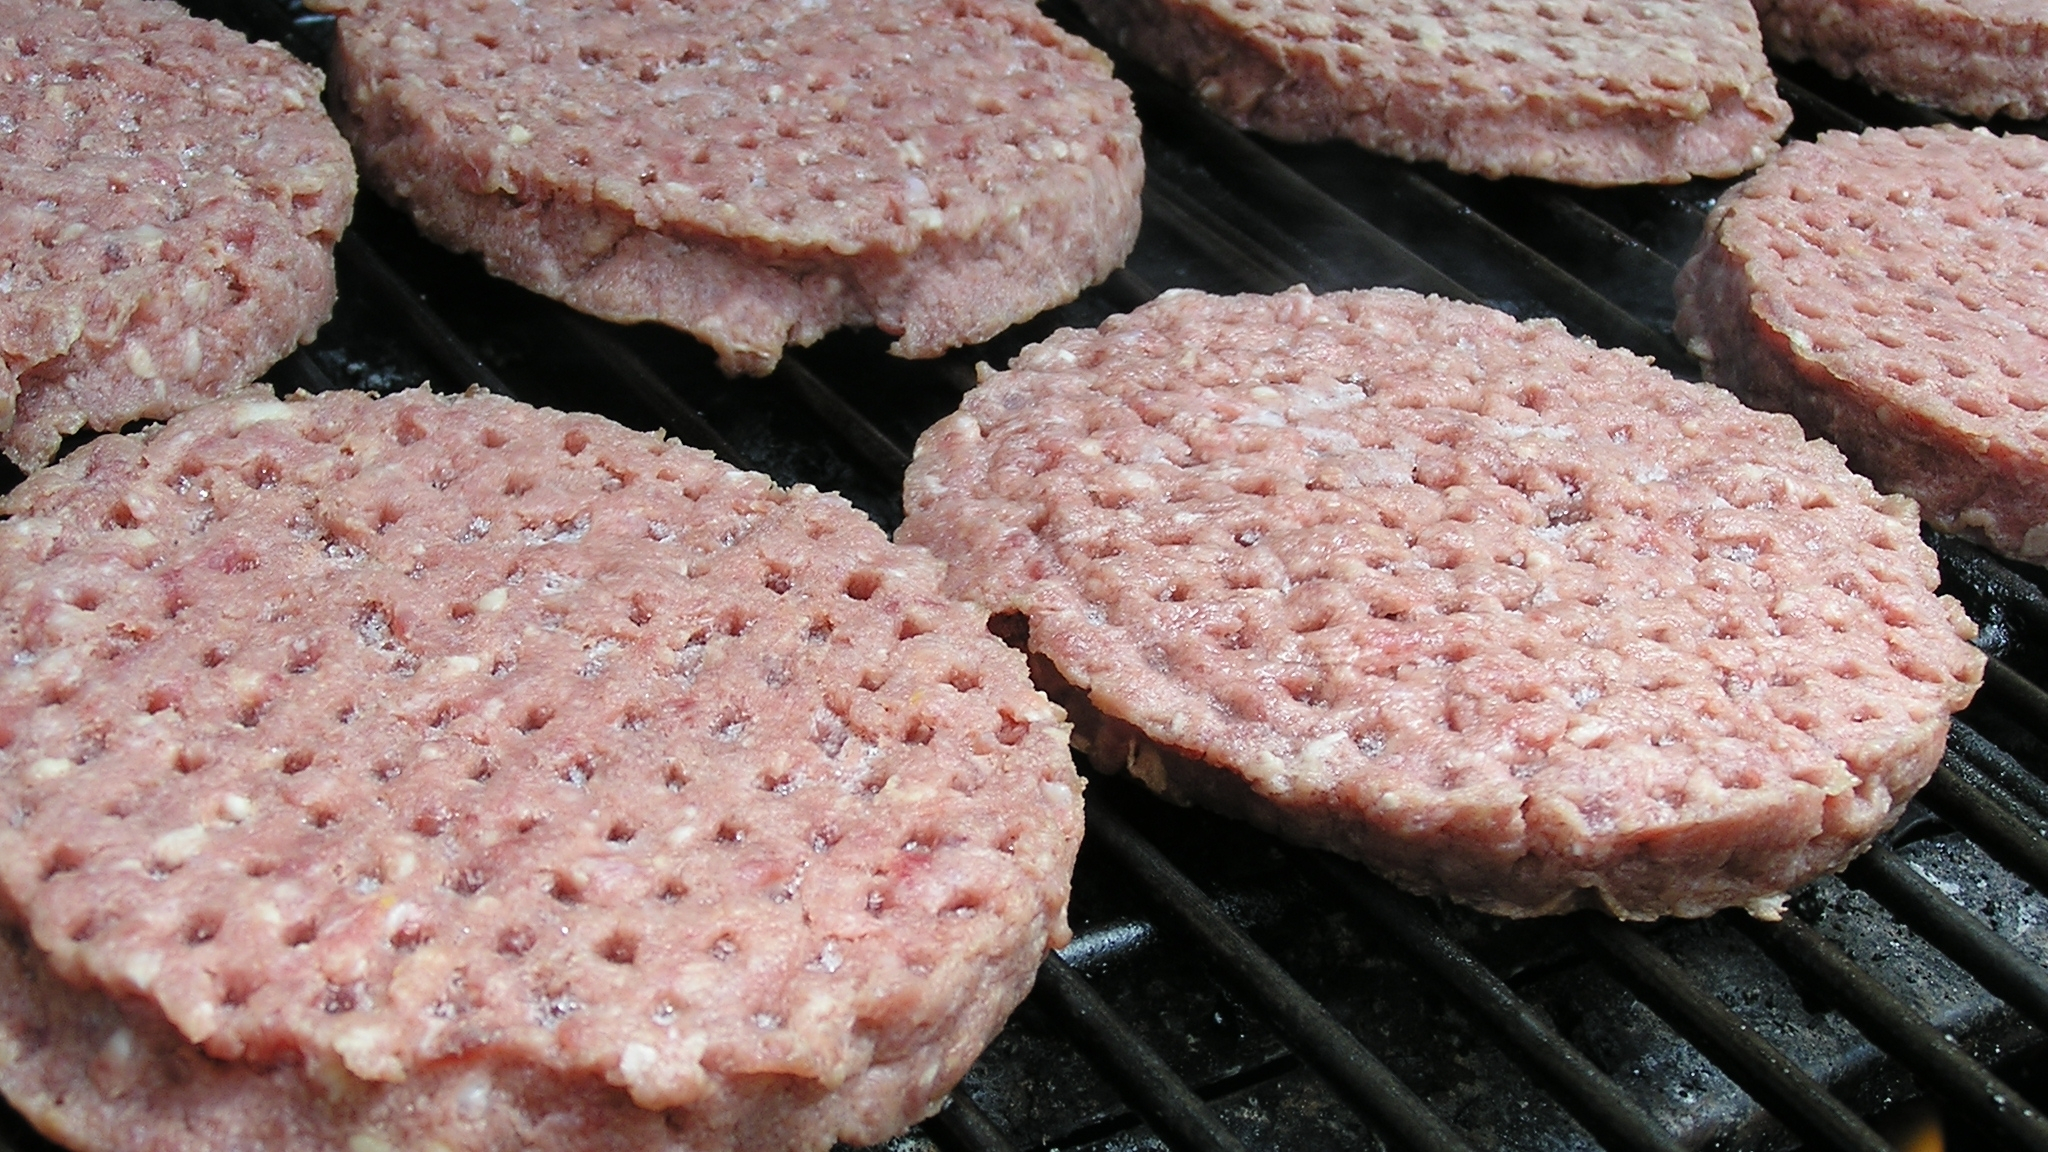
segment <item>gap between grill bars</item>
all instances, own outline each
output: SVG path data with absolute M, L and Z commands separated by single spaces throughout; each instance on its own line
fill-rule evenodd
M 1930 1092 L 2013 1147 L 2048 1148 L 2025 1094 L 1985 1063 L 2039 1044 L 2048 1022 L 2048 968 L 1997 919 L 1958 895 L 1953 859 L 1986 857 L 1990 885 L 2048 887 L 2048 797 L 2027 732 L 2048 732 L 2036 633 L 2048 627 L 2048 598 L 2034 576 L 1957 539 L 1937 539 L 1946 578 L 1973 608 L 2005 622 L 1983 700 L 1952 735 L 1948 759 L 1901 832 L 1774 926 L 1727 915 L 1702 925 L 1645 928 L 1584 916 L 1536 926 L 1502 925 L 1399 892 L 1348 863 L 1225 829 L 1231 872 L 1188 845 L 1214 829 L 1105 778 L 1096 783 L 1076 910 L 1090 902 L 1081 945 L 1047 961 L 1031 1004 L 946 1108 L 903 1143 L 992 1151 L 1041 1147 L 1322 1148 L 1266 1141 L 1286 1120 L 1245 1105 L 1267 1091 L 1332 1109 L 1328 1129 L 1412 1149 L 1484 1148 L 1501 1130 L 1452 1078 L 1329 992 L 1327 971 L 1288 948 L 1282 926 L 1313 920 L 1384 976 L 1437 997 L 1461 1058 L 1502 1076 L 1497 1089 L 1547 1115 L 1544 1147 L 1781 1147 L 1787 1133 L 1813 1148 L 1885 1149 L 1867 1115 L 1887 1098 Z M 1050 318 L 933 365 L 895 365 L 857 333 L 791 355 L 776 377 L 736 399 L 687 341 L 529 304 L 527 332 L 449 288 L 477 282 L 473 267 L 435 254 L 374 208 L 340 249 L 355 326 L 291 358 L 275 377 L 292 387 L 431 381 L 614 412 L 778 477 L 868 492 L 864 507 L 887 522 L 916 431 L 956 400 L 977 358 L 997 363 L 1059 322 L 1089 324 L 1182 282 L 1227 291 L 1396 284 L 1559 318 L 1575 331 L 1691 372 L 1658 306 L 1626 295 L 1630 284 L 1668 282 L 1683 255 L 1662 238 L 1699 219 L 1703 193 L 1685 189 L 1589 194 L 1519 181 L 1496 186 L 1334 149 L 1283 148 L 1247 137 L 1124 60 L 1148 124 L 1147 230 L 1131 267 Z M 1842 939 L 1885 925 L 1996 1002 L 1967 1016 L 1960 1040 Z M 1195 1061 L 1158 1024 L 1171 1006 L 1141 994 L 1151 988 L 1243 1015 L 1237 1049 Z M 1692 1127 L 1626 1059 L 1634 1036 L 1657 1038 L 1656 1059 L 1688 1069 L 1727 1116 Z M 220 16 L 310 56 L 323 51 L 323 22 L 267 0 L 222 0 Z M 1786 83 L 1802 132 L 1863 123 L 1839 88 Z M 1758 1011 L 1731 972 L 1784 988 L 1782 1003 L 1814 1002 L 1807 1016 Z M 1553 243 L 1558 235 L 1603 248 L 1619 271 L 1596 281 Z M 562 393 L 532 364 L 576 364 L 585 381 Z M 910 382 L 879 400 L 866 381 L 885 372 Z M 1171 959 L 1177 983 L 1133 974 Z M 1071 30 L 1092 34 L 1068 9 L 1052 7 Z M 1820 1060 L 1812 1034 L 1837 1045 Z

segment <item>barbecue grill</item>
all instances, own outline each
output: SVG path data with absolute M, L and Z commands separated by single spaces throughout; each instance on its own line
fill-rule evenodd
M 1117 777 L 1095 774 L 1072 908 L 1075 941 L 1042 966 L 1037 988 L 936 1118 L 888 1146 L 900 1152 L 1029 1149 L 1624 1149 L 1884 1149 L 1902 1117 L 1939 1109 L 1952 1148 L 2048 1148 L 2048 1056 L 2048 642 L 2048 573 L 1995 558 L 1965 541 L 1932 535 L 1948 591 L 1966 602 L 1992 658 L 1984 692 L 1955 725 L 1941 769 L 1895 830 L 1843 874 L 1808 886 L 1776 924 L 1729 912 L 1706 921 L 1629 925 L 1590 915 L 1513 922 L 1402 894 L 1355 866 L 1202 813 L 1173 808 Z M 877 333 L 841 333 L 790 355 L 771 379 L 730 382 L 707 350 L 673 331 L 605 325 L 487 277 L 476 263 L 426 244 L 403 218 L 366 195 L 340 248 L 341 301 L 322 337 L 271 372 L 280 388 L 480 387 L 668 432 L 739 465 L 841 492 L 887 528 L 900 519 L 899 484 L 915 435 L 956 406 L 978 360 L 998 364 L 1061 325 L 1091 325 L 1175 285 L 1225 292 L 1397 285 L 1544 317 L 1697 379 L 1698 367 L 1671 335 L 1671 284 L 1723 182 L 1589 192 L 1520 180 L 1491 182 L 1371 156 L 1347 144 L 1284 147 L 1239 133 L 1133 62 L 1117 59 L 1146 128 L 1145 225 L 1129 265 L 1073 304 L 936 362 L 898 362 Z M 1807 68 L 1779 67 L 1779 88 L 1798 113 L 1792 134 L 1942 119 Z M 284 0 L 193 0 L 194 9 L 324 63 L 332 29 Z M 48 1147 L 13 1117 L 0 1136 L 21 1152 Z M 1048 10 L 1073 31 L 1101 40 L 1074 11 L 1056 2 Z

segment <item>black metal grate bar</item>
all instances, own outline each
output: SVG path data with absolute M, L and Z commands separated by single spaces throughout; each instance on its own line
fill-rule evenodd
M 1124 268 L 1120 268 L 1113 272 L 1095 290 L 1104 300 L 1120 310 L 1127 311 L 1132 310 L 1153 299 L 1159 294 L 1159 290 L 1144 279 Z
M 2001 703 L 2019 713 L 2038 731 L 2048 731 L 2048 691 L 2015 670 L 2004 661 L 1994 656 L 1987 661 L 1985 685 L 1989 692 L 2001 697 Z
M 1974 543 L 1953 537 L 1937 536 L 1932 543 L 1941 561 L 1944 575 L 1970 587 L 1982 587 L 1996 595 L 2003 606 L 2016 610 L 2034 626 L 2048 629 L 2048 595 L 2036 584 L 2012 570 L 2005 562 Z
M 1305 270 L 1304 281 L 1322 289 L 1389 283 L 1459 299 L 1474 300 L 1476 294 L 1324 192 L 1244 134 L 1148 70 L 1118 56 L 1118 76 L 1132 88 L 1149 136 L 1167 136 L 1204 160 L 1205 168 L 1242 199 L 1260 219 L 1285 220 L 1292 231 L 1331 242 L 1331 253 L 1316 252 L 1318 268 Z M 1147 188 L 1160 179 L 1160 174 L 1148 168 Z M 1324 259 L 1327 255 L 1343 255 L 1341 262 Z
M 1448 214 L 1462 217 L 1470 228 L 1483 237 L 1496 261 L 1515 268 L 1559 316 L 1569 319 L 1576 331 L 1606 346 L 1626 348 L 1659 361 L 1669 369 L 1692 364 L 1692 358 L 1670 334 L 1656 330 L 1616 304 L 1536 250 L 1414 170 L 1401 167 L 1396 178 L 1414 194 Z
M 1847 1019 L 1906 1064 L 1924 1083 L 1984 1120 L 1987 1124 L 2030 1152 L 2048 1152 L 2048 1122 L 2016 1091 L 1969 1056 L 1812 927 L 1791 917 L 1774 923 L 1739 916 L 1737 922 L 1810 979 Z
M 1034 996 L 1042 993 L 1073 1026 L 1083 1048 L 1127 1094 L 1132 1105 L 1170 1145 L 1185 1152 L 1245 1152 L 1244 1147 L 1208 1106 L 1088 984 L 1085 978 L 1056 954 L 1042 963 Z
M 559 317 L 563 326 L 604 364 L 624 390 L 650 411 L 670 434 L 692 445 L 712 452 L 724 460 L 738 463 L 743 459 L 721 433 L 707 421 L 699 411 L 686 403 L 635 353 L 606 326 L 577 313 L 563 312 Z
M 344 234 L 337 246 L 337 256 L 369 283 L 377 294 L 388 303 L 447 376 L 443 384 L 455 389 L 475 385 L 501 395 L 515 395 L 495 371 L 480 359 L 455 330 L 354 230 Z
M 1015 1146 L 999 1128 L 962 1092 L 956 1091 L 950 1095 L 939 1113 L 926 1122 L 926 1127 L 937 1132 L 948 1147 L 964 1152 L 1016 1152 Z
M 1935 944 L 1990 991 L 2031 1016 L 2036 1023 L 2048 1028 L 2048 971 L 1950 899 L 1889 848 L 1878 846 L 1865 853 L 1844 872 L 1845 878 L 1871 894 L 1908 925 Z
M 2039 889 L 2048 889 L 2048 841 L 1983 786 L 1985 782 L 1968 778 L 1977 774 L 1952 750 L 1945 755 L 1943 763 L 1920 793 L 1918 798 L 1948 822 L 1978 842 L 1993 857 Z
M 2037 837 L 2048 824 L 2048 783 L 2029 771 L 2007 752 L 1965 723 L 1958 721 L 1951 723 L 1950 749 L 1960 755 L 1965 763 L 1988 783 L 2011 798 L 2024 802 L 2033 812 L 2018 808 L 2017 814 L 2023 817 L 2031 816 Z
M 303 349 L 293 353 L 270 370 L 267 377 L 285 392 L 302 390 L 312 394 L 333 388 L 332 380 Z
M 882 479 L 890 483 L 899 483 L 910 461 L 910 452 L 875 426 L 867 417 L 810 369 L 797 353 L 791 351 L 784 356 L 775 373 L 789 383 L 805 405 L 854 450 L 859 458 Z
M 1324 872 L 1406 951 L 1453 990 L 1506 1039 L 1532 1069 L 1561 1092 L 1568 1107 L 1605 1145 L 1651 1152 L 1677 1152 L 1680 1146 L 1605 1074 L 1494 973 L 1453 940 L 1418 907 L 1417 902 L 1356 865 L 1321 855 L 1314 858 Z
M 1837 1098 L 1830 1094 L 1783 1051 L 1766 1041 L 1720 1001 L 1704 990 L 1671 958 L 1635 930 L 1593 913 L 1578 917 L 1587 938 L 1654 1009 L 1803 1140 L 1820 1147 L 1851 1152 L 1891 1152 L 1890 1144 Z
M 1152 179 L 1141 193 L 1146 220 L 1171 229 L 1206 253 L 1250 291 L 1278 292 L 1311 279 L 1308 274 L 1266 249 L 1170 183 Z
M 1785 77 L 1780 73 L 1776 80 L 1778 93 L 1794 110 L 1796 119 L 1804 125 L 1853 132 L 1862 132 L 1867 126 L 1863 120 L 1805 87 Z
M 1109 850 L 1143 889 L 1195 936 L 1254 1000 L 1268 1013 L 1293 1048 L 1373 1118 L 1385 1126 L 1404 1147 L 1421 1152 L 1469 1152 L 1470 1146 L 1250 937 L 1226 918 L 1216 904 L 1149 842 L 1099 798 L 1086 807 L 1089 844 Z

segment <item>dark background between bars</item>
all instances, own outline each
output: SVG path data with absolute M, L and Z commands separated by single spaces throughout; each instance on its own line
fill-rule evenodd
M 1074 886 L 1074 942 L 1044 965 L 1036 989 L 937 1117 L 889 1146 L 896 1152 L 1026 1149 L 1674 1149 L 1879 1148 L 1909 1120 L 1938 1108 L 1954 1148 L 2048 1148 L 2048 1125 L 2026 1100 L 2048 1101 L 2048 781 L 2044 573 L 1934 536 L 1947 588 L 1971 608 L 1993 660 L 1986 689 L 1957 725 L 1942 769 L 1896 830 L 1844 874 L 1809 886 L 1777 925 L 1731 913 L 1700 922 L 1623 925 L 1588 915 L 1516 923 L 1401 894 L 1351 865 L 1152 798 L 1118 778 L 1090 773 L 1089 828 Z M 602 324 L 484 276 L 476 262 L 426 245 L 405 220 L 366 194 L 340 250 L 341 301 L 320 339 L 269 374 L 281 388 L 483 387 L 668 433 L 775 478 L 839 491 L 887 528 L 898 522 L 900 476 L 918 432 L 955 408 L 981 360 L 997 365 L 1061 325 L 1090 325 L 1175 286 L 1231 291 L 1395 285 L 1485 302 L 1522 317 L 1549 316 L 1605 345 L 1629 348 L 1696 379 L 1698 367 L 1671 338 L 1671 284 L 1723 182 L 1588 192 L 1521 180 L 1491 182 L 1371 156 L 1348 145 L 1280 146 L 1240 134 L 1121 57 L 1146 127 L 1145 225 L 1128 267 L 1079 300 L 981 345 L 928 363 L 893 360 L 875 332 L 836 333 L 761 381 L 726 381 L 693 339 L 660 329 Z M 1798 112 L 1792 135 L 1943 119 L 1802 67 L 1779 68 L 1781 90 Z M 279 0 L 192 0 L 193 8 L 324 63 L 330 26 Z M 22 1151 L 47 1147 L 8 1113 L 0 1136 Z M 1102 40 L 1060 0 L 1047 10 L 1076 33 Z

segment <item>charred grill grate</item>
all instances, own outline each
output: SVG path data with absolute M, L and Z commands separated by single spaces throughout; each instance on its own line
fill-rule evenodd
M 1954 1146 L 2048 1149 L 2048 1124 L 2025 1097 L 2048 1098 L 2048 689 L 2048 583 L 1959 540 L 1940 538 L 1945 587 L 1967 603 L 1994 658 L 1985 692 L 1956 727 L 1941 771 L 1898 828 L 1842 876 L 1810 886 L 1776 926 L 1728 913 L 1708 921 L 1632 927 L 1589 915 L 1509 923 L 1400 893 L 1353 865 L 1159 802 L 1117 779 L 1095 776 L 1074 905 L 1075 943 L 1044 965 L 1036 991 L 941 1113 L 896 1149 L 1287 1149 L 1888 1149 L 1879 1129 L 1920 1096 L 1940 1101 Z M 686 336 L 600 324 L 487 278 L 473 263 L 425 245 L 397 215 L 366 197 L 341 248 L 342 300 L 322 338 L 271 373 L 283 388 L 472 386 L 657 427 L 746 467 L 840 491 L 887 527 L 900 517 L 897 490 L 914 436 L 957 404 L 978 359 L 998 363 L 1059 325 L 1089 325 L 1178 284 L 1227 291 L 1400 285 L 1543 316 L 1696 377 L 1698 368 L 1670 336 L 1670 284 L 1722 182 L 1590 192 L 1519 181 L 1492 183 L 1366 155 L 1347 145 L 1277 146 L 1241 135 L 1140 69 L 1118 62 L 1139 96 L 1149 170 L 1143 234 L 1129 267 L 1076 302 L 979 347 L 927 364 L 889 360 L 874 334 L 844 333 L 790 357 L 768 381 L 727 382 Z M 1798 134 L 1940 118 L 1799 68 L 1779 70 Z M 194 8 L 321 61 L 329 28 L 281 0 L 193 0 Z M 11 1116 L 5 1139 L 24 1151 L 41 1143 Z M 1087 25 L 1058 3 L 1053 14 L 1086 36 Z

